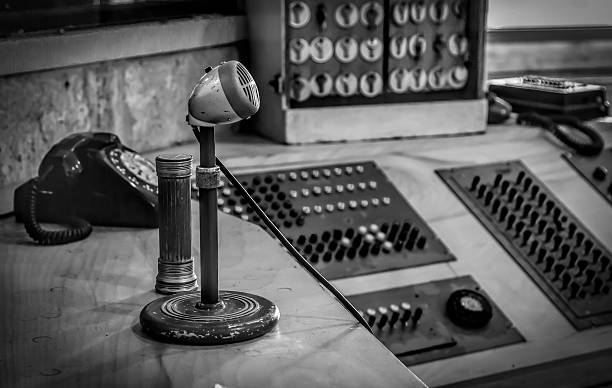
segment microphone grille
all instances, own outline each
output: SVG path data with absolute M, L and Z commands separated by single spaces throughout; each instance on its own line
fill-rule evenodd
M 242 89 L 249 102 L 257 109 L 259 108 L 260 104 L 260 99 L 257 86 L 253 78 L 246 68 L 238 61 L 236 69 L 238 76 L 239 82 Z

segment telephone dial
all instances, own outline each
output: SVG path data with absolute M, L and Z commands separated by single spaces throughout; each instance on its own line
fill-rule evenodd
M 158 227 L 157 208 L 157 178 L 154 164 L 131 149 L 122 145 L 118 137 L 110 133 L 97 132 L 72 134 L 53 146 L 43 159 L 38 172 L 39 176 L 18 187 L 14 196 L 14 209 L 17 222 L 24 222 L 28 234 L 39 243 L 45 245 L 60 244 L 83 239 L 91 233 L 91 225 L 150 227 Z M 38 222 L 50 222 L 68 225 L 68 229 L 60 230 L 45 230 Z

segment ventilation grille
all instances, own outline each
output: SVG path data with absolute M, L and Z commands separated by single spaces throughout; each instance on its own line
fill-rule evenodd
M 251 75 L 245 67 L 241 63 L 237 63 L 237 72 L 240 84 L 245 94 L 249 101 L 254 107 L 259 108 L 260 100 L 257 87 L 254 80 Z

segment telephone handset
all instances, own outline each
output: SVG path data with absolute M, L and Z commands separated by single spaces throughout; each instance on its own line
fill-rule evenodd
M 42 161 L 38 171 L 39 176 L 18 187 L 14 196 L 14 208 L 17 221 L 23 221 L 29 236 L 43 245 L 60 244 L 83 239 L 91 233 L 91 225 L 150 227 L 157 227 L 157 178 L 154 164 L 129 148 L 122 145 L 118 137 L 112 133 L 98 132 L 94 133 L 78 133 L 68 136 L 51 148 Z M 68 230 L 44 230 L 39 222 L 52 222 L 70 225 Z

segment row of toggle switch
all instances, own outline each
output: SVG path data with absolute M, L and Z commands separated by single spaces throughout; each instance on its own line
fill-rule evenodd
M 574 222 L 570 221 L 565 213 L 533 180 L 521 170 L 514 181 L 505 179 L 498 173 L 491 184 L 482 183 L 479 175 L 474 176 L 470 184 L 469 189 L 488 211 L 493 220 L 500 224 L 500 227 L 514 239 L 534 265 L 546 276 L 567 299 L 582 299 L 590 295 L 609 294 L 612 283 L 612 272 L 611 261 L 595 243 L 582 232 Z
M 339 75 L 334 79 L 329 73 L 321 73 L 313 75 L 310 79 L 298 76 L 292 80 L 290 88 L 290 97 L 297 101 L 304 101 L 311 97 L 324 97 L 334 94 L 344 97 L 354 96 L 358 93 L 366 97 L 375 97 L 383 92 L 383 80 L 380 74 L 374 71 L 363 74 L 359 79 L 354 73 L 344 73 Z M 463 66 L 455 66 L 445 71 L 441 66 L 437 66 L 428 71 L 418 68 L 411 70 L 402 67 L 394 69 L 389 75 L 388 84 L 390 91 L 399 94 L 410 92 L 420 92 L 428 90 L 462 89 L 468 81 L 468 69 Z
M 368 308 L 365 312 L 360 312 L 363 317 L 367 320 L 369 326 L 372 327 L 376 326 L 380 330 L 384 330 L 386 327 L 390 330 L 397 328 L 403 328 L 409 326 L 416 327 L 423 315 L 423 308 L 417 307 L 413 312 L 411 304 L 407 302 L 402 302 L 398 305 L 394 303 L 387 307 L 381 306 L 375 309 L 373 308 Z
M 382 23 L 384 15 L 384 10 L 382 4 L 376 1 L 368 1 L 359 7 L 353 3 L 349 2 L 340 5 L 333 10 L 334 19 L 336 24 L 342 28 L 350 28 L 360 23 L 364 26 L 369 29 L 375 28 Z M 289 4 L 288 11 L 288 18 L 289 26 L 293 28 L 301 28 L 307 25 L 312 18 L 313 12 L 320 31 L 325 30 L 328 24 L 328 9 L 324 2 L 319 3 L 315 9 L 311 10 L 309 6 L 303 1 L 294 1 Z
M 310 206 L 302 206 L 302 213 L 306 215 L 313 214 L 320 214 L 324 211 L 330 213 L 336 211 L 363 209 L 367 209 L 369 207 L 387 206 L 391 204 L 391 199 L 388 197 L 378 198 L 374 197 L 369 200 L 367 199 L 356 200 L 340 201 L 336 203 L 317 204 Z
M 351 37 L 341 37 L 334 43 L 330 38 L 322 36 L 317 36 L 309 42 L 305 39 L 301 38 L 292 39 L 289 43 L 289 61 L 295 64 L 301 64 L 305 62 L 310 58 L 314 62 L 319 64 L 328 62 L 335 54 L 335 58 L 341 63 L 349 63 L 355 60 L 359 54 L 365 62 L 374 62 L 380 59 L 383 53 L 383 43 L 379 38 L 375 37 L 366 38 L 359 43 L 357 40 Z
M 446 1 L 436 1 L 431 3 L 428 8 L 424 0 L 418 0 L 412 2 L 402 1 L 398 2 L 392 6 L 392 21 L 398 26 L 403 26 L 410 22 L 414 24 L 421 24 L 429 17 L 432 22 L 436 24 L 441 24 L 445 22 L 452 12 L 457 18 L 463 18 L 465 15 L 465 0 L 455 0 L 450 7 Z
M 291 237 L 289 241 L 315 264 L 320 260 L 325 263 L 333 260 L 340 262 L 346 259 L 352 260 L 358 256 L 362 258 L 395 252 L 419 250 L 425 249 L 427 245 L 427 238 L 421 232 L 419 228 L 407 222 L 395 222 L 391 224 L 385 223 L 381 225 L 372 224 L 368 227 L 362 225 L 357 228 L 348 228 L 344 231 L 337 229 L 330 231 L 324 231 L 319 234 L 313 233 L 308 236 L 304 234 L 300 235 L 294 241 Z
M 418 24 L 425 22 L 427 18 L 435 24 L 441 24 L 445 22 L 452 12 L 457 18 L 463 18 L 465 14 L 465 0 L 456 0 L 450 5 L 445 1 L 435 1 L 427 6 L 423 0 L 418 0 L 412 2 L 402 1 L 393 5 L 391 10 L 392 20 L 397 26 L 403 26 L 409 23 Z M 360 23 L 368 29 L 375 28 L 382 23 L 384 16 L 384 10 L 382 4 L 376 1 L 368 1 L 359 7 L 351 2 L 344 3 L 332 10 L 335 23 L 342 28 L 351 28 Z M 319 3 L 313 11 L 304 1 L 294 1 L 289 4 L 288 17 L 289 26 L 293 28 L 302 28 L 310 22 L 313 14 L 320 30 L 326 30 L 328 22 L 328 9 L 324 2 Z
M 339 194 L 345 192 L 351 193 L 357 190 L 361 191 L 365 191 L 367 189 L 376 190 L 378 186 L 376 181 L 372 180 L 368 182 L 359 182 L 356 184 L 351 183 L 343 184 L 338 184 L 334 186 L 329 185 L 308 187 L 301 188 L 301 190 L 289 190 L 289 197 L 293 198 L 297 198 L 301 194 L 302 197 L 308 197 L 311 195 L 318 196 L 322 194 L 330 195 L 334 193 L 334 192 Z
M 330 61 L 334 55 L 339 63 L 349 63 L 355 60 L 359 54 L 365 62 L 377 62 L 383 55 L 383 43 L 378 37 L 370 37 L 359 42 L 352 37 L 347 36 L 339 38 L 335 43 L 328 37 L 317 36 L 309 42 L 303 38 L 292 39 L 289 43 L 289 61 L 294 64 L 303 64 L 310 58 L 313 62 L 321 64 Z M 423 34 L 418 33 L 410 36 L 398 35 L 392 37 L 390 41 L 390 56 L 398 60 L 408 56 L 416 60 L 422 57 L 428 49 L 428 42 Z M 446 39 L 442 34 L 438 34 L 432 44 L 433 50 L 439 54 L 446 48 L 451 56 L 460 57 L 466 54 L 468 49 L 468 40 L 464 35 L 455 33 Z

